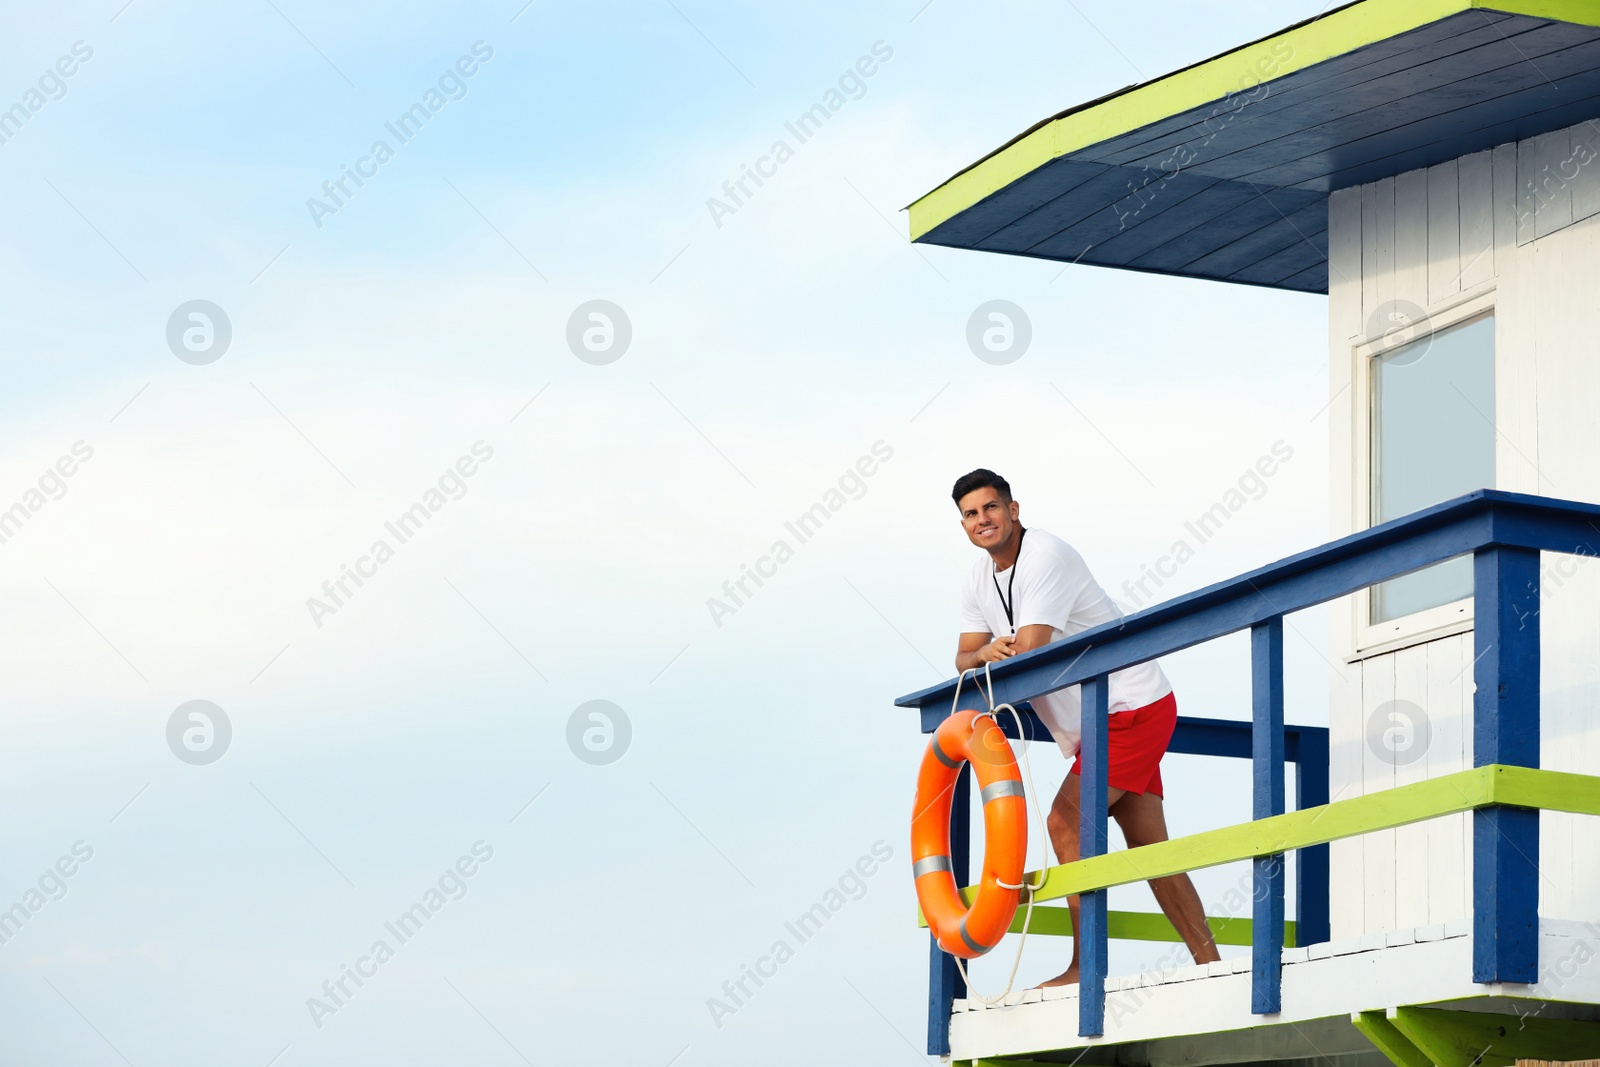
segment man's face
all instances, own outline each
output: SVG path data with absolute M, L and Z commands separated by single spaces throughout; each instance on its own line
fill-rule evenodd
M 958 504 L 964 530 L 973 544 L 986 550 L 994 549 L 1005 543 L 1011 536 L 1019 514 L 1019 505 L 1014 501 L 1006 503 L 994 487 L 985 487 L 971 492 L 962 497 Z

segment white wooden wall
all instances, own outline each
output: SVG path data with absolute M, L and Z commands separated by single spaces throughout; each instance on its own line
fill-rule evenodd
M 1330 202 L 1331 504 L 1335 537 L 1365 526 L 1360 442 L 1370 431 L 1357 376 L 1371 371 L 1351 350 L 1368 339 L 1368 320 L 1387 300 L 1410 300 L 1433 315 L 1485 292 L 1495 295 L 1497 488 L 1600 503 L 1600 121 L 1514 144 L 1334 194 Z M 1331 789 L 1336 800 L 1471 766 L 1472 633 L 1459 634 L 1356 661 L 1355 604 L 1337 603 L 1332 618 Z M 1335 939 L 1449 921 L 1470 915 L 1471 822 L 1464 814 L 1332 845 L 1332 932 Z M 1600 774 L 1600 567 L 1571 557 L 1546 554 L 1541 614 L 1543 667 L 1542 764 L 1548 768 Z M 1600 820 L 1546 812 L 1541 822 L 1541 915 L 1549 918 L 1600 919 Z M 1365 741 L 1367 717 L 1380 703 L 1408 699 L 1427 710 L 1434 736 L 1424 759 L 1397 768 L 1378 758 Z

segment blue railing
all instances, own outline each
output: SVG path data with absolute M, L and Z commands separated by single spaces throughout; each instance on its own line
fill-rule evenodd
M 1473 765 L 1539 765 L 1539 551 L 1600 556 L 1600 506 L 1489 490 L 1482 490 L 1299 554 L 992 666 L 994 701 L 1017 703 L 1076 684 L 1083 688 L 1081 856 L 1102 856 L 1107 849 L 1107 676 L 1115 671 L 1246 629 L 1251 631 L 1252 721 L 1225 728 L 1213 720 L 1187 720 L 1170 750 L 1241 756 L 1246 729 L 1253 766 L 1253 817 L 1258 820 L 1285 812 L 1284 760 L 1299 758 L 1300 807 L 1326 801 L 1326 733 L 1307 745 L 1305 728 L 1284 727 L 1282 617 L 1453 557 L 1471 554 L 1475 562 Z M 1536 982 L 1538 810 L 1493 804 L 1473 812 L 1473 977 L 1475 982 Z M 1252 1011 L 1267 1015 L 1280 1011 L 1285 868 L 1279 855 L 1254 860 Z M 1107 890 L 1082 894 L 1080 944 L 1080 1035 L 1102 1035 L 1107 964 Z M 929 1053 L 947 1054 L 951 1001 L 964 993 L 952 960 L 934 944 L 931 951 Z M 1326 845 L 1318 857 L 1300 851 L 1301 944 L 1327 938 Z M 899 698 L 897 706 L 919 708 L 923 732 L 930 732 L 951 710 L 955 680 Z M 970 829 L 965 775 L 953 800 L 952 839 L 958 879 L 964 882 Z M 962 708 L 986 706 L 970 687 L 963 690 Z M 1048 736 L 1033 718 L 1031 736 Z

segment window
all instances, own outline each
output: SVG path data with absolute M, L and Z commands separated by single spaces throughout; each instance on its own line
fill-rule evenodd
M 1469 492 L 1495 485 L 1494 374 L 1494 317 L 1488 314 L 1416 339 L 1373 359 L 1372 519 L 1374 526 Z M 1371 599 L 1371 623 L 1383 623 L 1472 596 L 1473 588 L 1472 558 L 1459 557 L 1376 586 Z

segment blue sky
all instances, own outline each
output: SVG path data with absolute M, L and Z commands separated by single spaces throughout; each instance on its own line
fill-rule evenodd
M 7 385 L 0 399 L 0 509 L 11 507 L 81 440 L 93 453 L 0 549 L 0 636 L 9 763 L 0 792 L 0 908 L 11 905 L 80 840 L 94 853 L 0 950 L 0 987 L 14 1014 L 0 1042 L 6 1063 L 320 1064 L 544 1061 L 708 1064 L 906 1061 L 921 1049 L 927 958 L 906 862 L 906 823 L 921 737 L 891 699 L 949 673 L 958 582 L 971 557 L 946 496 L 954 475 L 983 464 L 1008 474 L 1030 521 L 1074 541 L 1115 596 L 1280 440 L 1294 457 L 1160 592 L 1192 589 L 1327 539 L 1324 300 L 906 245 L 903 205 L 1047 114 L 1259 36 L 1317 10 L 1183 4 L 640 4 L 310 5 L 294 0 L 218 5 L 115 0 L 18 11 L 0 47 L 0 106 L 16 101 L 79 40 L 94 54 L 0 151 Z M 339 212 L 316 227 L 305 204 L 481 40 L 494 56 Z M 720 227 L 705 205 L 879 41 L 893 51 L 864 89 Z M 894 857 L 733 1016 L 713 1021 L 705 1005 L 881 840 Z M 880 442 L 891 451 L 855 498 L 720 627 L 705 605 Z M 306 605 L 480 441 L 493 456 L 320 627 Z M 335 1014 L 314 1019 L 307 1005 L 479 841 L 494 854 Z M 1248 817 L 1246 769 L 1174 758 L 1167 777 L 1176 832 Z M 1248 656 L 1228 640 L 1168 661 L 1185 712 L 1244 718 Z M 995 368 L 966 349 L 967 316 L 992 298 L 1021 305 L 1034 330 L 1023 359 Z M 1288 642 L 1292 720 L 1325 721 L 1325 625 L 1308 616 Z M 595 298 L 624 308 L 634 339 L 616 362 L 593 366 L 566 347 L 568 317 Z M 195 698 L 223 707 L 234 735 L 222 759 L 192 766 L 167 747 L 168 718 Z M 214 363 L 180 362 L 165 341 L 174 308 L 200 298 L 224 309 L 234 338 Z M 625 710 L 633 739 L 615 763 L 583 763 L 566 744 L 573 709 L 602 698 Z M 1065 945 L 1031 942 L 1022 969 L 1028 983 L 1060 970 Z M 1118 944 L 1115 969 L 1151 962 L 1156 948 Z M 1201 879 L 1213 911 L 1239 871 Z M 1062 761 L 1039 751 L 1035 771 L 1054 786 Z M 992 990 L 1005 968 L 986 959 L 975 973 Z M 1150 908 L 1140 888 L 1113 906 Z

